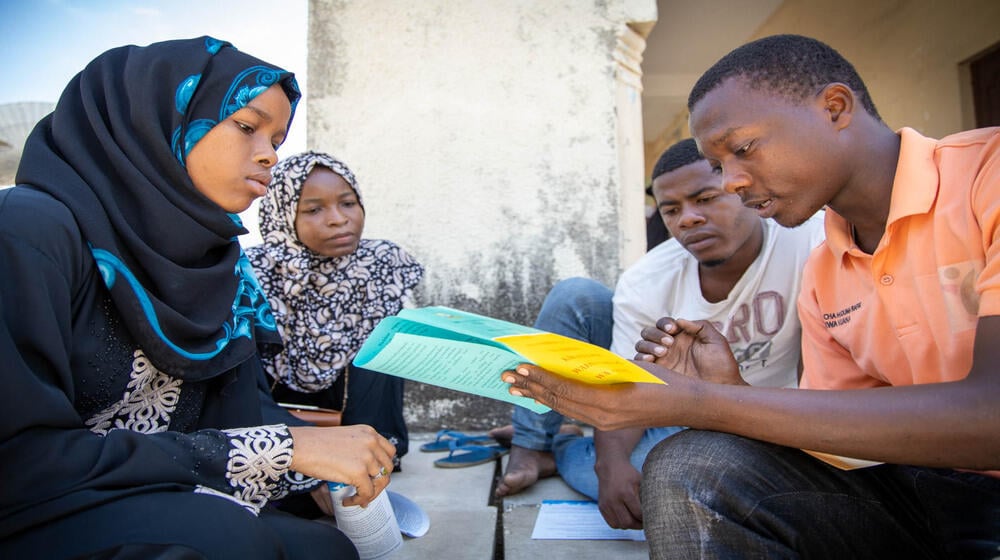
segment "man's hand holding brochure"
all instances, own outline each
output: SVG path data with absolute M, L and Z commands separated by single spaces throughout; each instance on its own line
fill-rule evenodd
M 605 349 L 577 340 L 509 322 L 445 307 L 428 307 L 416 309 L 404 309 L 396 316 L 384 318 L 370 335 L 354 359 L 354 365 L 387 374 L 516 404 L 537 412 L 547 412 L 549 408 L 530 399 L 510 395 L 508 385 L 500 380 L 500 373 L 514 368 L 520 363 L 532 363 L 560 375 L 586 383 L 609 384 L 628 382 L 665 383 L 637 365 Z
M 531 363 L 556 374 L 589 384 L 607 384 L 637 382 L 661 384 L 665 382 L 634 363 L 607 350 L 581 341 L 509 322 L 446 307 L 428 307 L 416 309 L 404 309 L 396 316 L 384 318 L 367 339 L 355 358 L 354 365 L 394 376 L 512 403 L 540 413 L 551 409 L 528 398 L 511 395 L 507 384 L 500 379 L 501 372 L 514 369 L 518 364 Z M 881 463 L 804 450 L 821 460 L 846 471 Z

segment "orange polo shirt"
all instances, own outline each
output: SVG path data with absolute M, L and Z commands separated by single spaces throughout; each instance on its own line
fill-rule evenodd
M 1000 127 L 963 132 L 938 140 L 927 138 L 908 128 L 900 130 L 901 149 L 893 184 L 889 216 L 885 232 L 873 256 L 863 253 L 854 242 L 849 223 L 829 208 L 826 215 L 826 241 L 814 250 L 805 267 L 798 307 L 802 326 L 803 388 L 844 389 L 943 382 L 965 378 L 971 368 L 976 324 L 979 316 L 1000 315 Z

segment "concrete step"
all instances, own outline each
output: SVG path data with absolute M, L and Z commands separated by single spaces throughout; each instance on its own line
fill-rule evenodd
M 404 537 L 404 545 L 385 560 L 605 560 L 610 559 L 637 560 L 649 557 L 646 542 L 598 540 L 532 540 L 531 536 L 541 503 L 545 500 L 580 500 L 587 499 L 570 488 L 558 477 L 546 478 L 520 494 L 501 500 L 491 499 L 495 479 L 506 465 L 507 457 L 489 463 L 463 468 L 438 468 L 432 462 L 448 453 L 426 453 L 418 451 L 421 444 L 434 439 L 435 433 L 410 433 L 410 451 L 402 460 L 402 472 L 393 474 L 389 488 L 413 500 L 429 514 L 431 525 L 426 535 L 418 538 Z

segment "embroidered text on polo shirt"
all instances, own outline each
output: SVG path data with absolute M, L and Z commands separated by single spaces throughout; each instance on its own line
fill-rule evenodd
M 850 306 L 835 312 L 823 314 L 824 325 L 828 328 L 833 328 L 844 325 L 850 322 L 852 313 L 853 313 L 861 308 L 861 302 L 858 302 Z

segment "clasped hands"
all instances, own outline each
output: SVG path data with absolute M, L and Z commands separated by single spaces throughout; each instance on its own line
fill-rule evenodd
M 635 362 L 667 383 L 663 385 L 640 383 L 625 383 L 610 385 L 592 385 L 559 376 L 534 365 L 522 364 L 513 370 L 503 372 L 502 380 L 510 384 L 510 394 L 531 398 L 566 415 L 604 430 L 653 425 L 684 425 L 684 408 L 692 406 L 691 399 L 685 398 L 694 394 L 698 385 L 704 383 L 746 385 L 739 373 L 739 367 L 725 337 L 706 321 L 694 321 L 664 317 L 657 321 L 656 325 L 644 328 L 641 333 L 642 339 L 636 343 Z M 658 415 L 652 422 L 650 414 L 654 409 Z

